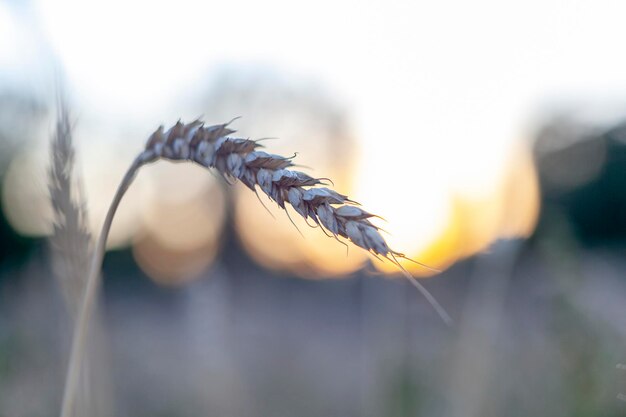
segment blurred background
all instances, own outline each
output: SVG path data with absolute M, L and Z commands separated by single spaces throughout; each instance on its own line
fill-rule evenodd
M 104 264 L 100 307 L 81 399 L 82 415 L 113 416 L 464 416 L 625 416 L 626 373 L 616 365 L 626 362 L 626 57 L 623 52 L 625 4 L 621 1 L 386 1 L 250 2 L 2 0 L 0 14 L 0 417 L 58 415 L 79 284 L 69 279 L 63 265 L 85 256 L 86 239 L 70 253 L 55 250 L 55 217 L 49 191 L 50 149 L 61 94 L 69 103 L 75 150 L 72 191 L 87 232 L 96 235 L 115 189 L 129 164 L 156 127 L 202 117 L 209 125 L 232 120 L 241 137 L 265 138 L 269 152 L 293 155 L 310 175 L 333 178 L 336 188 L 381 216 L 391 247 L 444 272 L 438 273 L 405 263 L 455 319 L 447 328 L 419 293 L 389 265 L 382 264 L 355 247 L 349 249 L 295 219 L 304 238 L 273 203 L 239 186 L 231 187 L 198 166 L 161 162 L 143 168 L 117 213 Z

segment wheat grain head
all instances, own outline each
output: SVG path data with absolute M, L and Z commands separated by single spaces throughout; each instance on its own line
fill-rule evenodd
M 251 190 L 257 194 L 257 187 L 289 215 L 287 204 L 307 222 L 311 221 L 328 235 L 340 241 L 339 237 L 346 239 L 379 259 L 383 258 L 395 264 L 399 269 L 424 296 L 446 323 L 451 323 L 450 317 L 429 292 L 399 264 L 398 258 L 409 259 L 404 254 L 391 249 L 381 234 L 380 229 L 369 220 L 377 216 L 362 209 L 358 203 L 326 186 L 330 180 L 325 178 L 314 178 L 305 173 L 293 169 L 293 158 L 268 153 L 262 150 L 263 146 L 257 141 L 229 136 L 236 132 L 229 127 L 232 122 L 206 127 L 202 121 L 196 120 L 190 123 L 178 122 L 166 132 L 161 125 L 149 138 L 144 151 L 139 155 L 138 160 L 142 164 L 162 159 L 173 161 L 190 161 L 205 167 L 217 170 L 226 181 L 239 180 Z M 433 269 L 421 263 L 425 268 Z
M 72 132 L 67 109 L 61 104 L 54 134 L 52 138 L 50 149 L 51 163 L 48 174 L 49 182 L 48 186 L 54 218 L 53 231 L 50 241 L 53 253 L 52 259 L 54 272 L 59 281 L 70 313 L 73 317 L 77 314 L 78 306 L 84 290 L 91 252 L 91 236 L 86 227 L 87 217 L 84 203 L 79 197 L 77 200 L 73 179 L 73 174 L 75 153 L 72 142 Z
M 239 180 L 255 193 L 258 188 L 283 209 L 289 204 L 299 215 L 319 226 L 331 236 L 345 238 L 373 254 L 397 263 L 396 258 L 406 258 L 404 254 L 391 250 L 377 228 L 369 219 L 376 216 L 358 207 L 358 203 L 339 193 L 325 186 L 329 179 L 312 177 L 305 173 L 290 169 L 293 165 L 292 158 L 268 153 L 258 149 L 263 146 L 255 140 L 229 137 L 235 131 L 229 128 L 229 123 L 205 127 L 199 120 L 186 124 L 180 122 L 165 132 L 162 126 L 150 136 L 145 149 L 139 158 L 144 163 L 165 159 L 173 161 L 192 161 L 205 167 L 215 169 L 228 181 Z
M 92 254 L 92 238 L 87 229 L 87 213 L 74 172 L 75 153 L 73 145 L 72 132 L 68 110 L 64 103 L 60 100 L 55 132 L 51 139 L 50 152 L 51 163 L 48 172 L 48 186 L 54 218 L 52 235 L 50 239 L 52 267 L 65 301 L 71 319 L 76 322 L 80 305 L 86 286 L 90 261 Z M 81 385 L 78 393 L 75 409 L 76 415 L 110 415 L 113 394 L 107 370 L 108 366 L 103 344 L 104 334 L 99 315 L 96 310 L 91 324 L 95 328 L 94 337 L 87 343 L 81 378 Z

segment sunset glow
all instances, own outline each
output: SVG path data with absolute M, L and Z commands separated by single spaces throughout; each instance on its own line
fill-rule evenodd
M 91 221 L 96 232 L 116 183 L 135 151 L 139 151 L 151 128 L 203 114 L 209 124 L 242 115 L 242 136 L 277 136 L 281 139 L 264 143 L 270 152 L 299 153 L 296 159 L 311 175 L 334 178 L 338 188 L 386 219 L 377 223 L 389 232 L 388 241 L 394 249 L 435 268 L 445 268 L 459 259 L 487 249 L 496 239 L 530 235 L 538 214 L 538 185 L 529 149 L 536 113 L 559 97 L 609 97 L 611 92 L 626 91 L 626 59 L 617 59 L 607 40 L 618 37 L 621 23 L 597 25 L 584 6 L 571 8 L 557 1 L 530 1 L 510 9 L 493 0 L 461 5 L 452 15 L 444 3 L 354 5 L 324 1 L 302 14 L 287 0 L 274 0 L 262 6 L 241 1 L 214 3 L 94 2 L 41 0 L 35 3 L 36 21 L 63 71 L 79 116 L 78 125 L 89 126 L 78 133 Z M 210 173 L 173 166 L 143 171 L 121 210 L 111 237 L 112 246 L 132 245 L 138 263 L 152 276 L 164 277 L 179 274 L 147 261 L 161 251 L 206 258 L 188 273 L 203 269 L 214 256 L 224 220 L 222 191 L 209 203 Z M 269 215 L 252 193 L 237 190 L 234 220 L 243 244 L 255 259 L 267 266 L 308 275 L 334 276 L 348 273 L 362 266 L 366 255 L 329 238 L 296 220 L 304 239 L 283 212 L 264 200 L 276 219 Z M 5 179 L 4 209 L 18 230 L 31 234 L 46 233 L 35 218 L 46 210 L 21 210 L 19 195 L 41 195 L 45 186 L 22 183 L 25 177 L 12 167 Z M 603 11 L 605 18 L 623 16 L 624 5 L 616 1 Z M 428 275 L 432 273 L 414 264 L 404 263 L 414 275 Z M 340 136 L 351 138 L 341 152 L 334 150 Z M 352 15 L 350 32 L 337 16 Z M 0 9 L 0 21 L 13 22 L 10 12 Z M 272 9 L 282 13 L 264 13 L 265 20 L 258 20 L 255 13 Z M 269 79 L 273 80 L 257 92 L 251 87 Z M 538 18 L 530 31 L 523 19 Z M 375 264 L 387 272 L 398 271 L 394 266 Z M 160 169 L 168 170 L 167 180 L 157 179 Z M 246 32 L 233 28 L 233 15 Z M 337 15 L 328 15 L 324 10 L 337 7 Z M 552 17 L 559 16 L 557 32 Z M 577 30 L 584 19 L 586 31 Z M 333 131 L 340 124 L 340 135 Z

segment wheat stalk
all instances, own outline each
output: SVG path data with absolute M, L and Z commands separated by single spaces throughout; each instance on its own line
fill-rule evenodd
M 325 186 L 329 179 L 312 177 L 302 172 L 290 169 L 293 165 L 292 158 L 263 152 L 259 141 L 230 137 L 235 131 L 229 127 L 232 122 L 206 127 L 202 121 L 197 120 L 186 124 L 179 121 L 166 132 L 162 125 L 149 138 L 145 148 L 134 161 L 120 184 L 106 217 L 94 253 L 80 315 L 75 329 L 61 417 L 70 417 L 88 324 L 96 297 L 99 274 L 110 226 L 121 199 L 141 166 L 162 159 L 177 162 L 194 162 L 204 167 L 214 169 L 228 182 L 239 180 L 256 194 L 258 188 L 287 212 L 287 203 L 306 221 L 311 221 L 327 234 L 338 240 L 342 237 L 379 258 L 383 258 L 395 264 L 410 281 L 423 295 L 445 322 L 449 324 L 451 319 L 443 308 L 425 288 L 401 266 L 397 258 L 408 259 L 405 255 L 390 248 L 377 227 L 370 220 L 374 215 L 360 208 L 355 201 Z
M 48 187 L 54 216 L 53 234 L 50 240 L 53 252 L 53 267 L 61 285 L 70 314 L 75 317 L 77 313 L 80 300 L 84 290 L 84 281 L 87 274 L 91 252 L 91 236 L 86 227 L 87 217 L 84 204 L 80 199 L 76 202 L 72 185 L 75 154 L 72 142 L 72 135 L 68 112 L 65 106 L 61 103 L 55 133 L 51 142 L 50 150 L 51 162 L 48 175 L 49 181 Z
M 81 300 L 84 292 L 92 249 L 91 236 L 87 229 L 87 211 L 74 178 L 74 170 L 75 154 L 72 137 L 72 127 L 70 123 L 68 110 L 63 100 L 59 98 L 59 109 L 55 132 L 51 140 L 50 151 L 51 162 L 48 174 L 49 181 L 48 186 L 54 221 L 52 235 L 50 239 L 53 271 L 59 283 L 69 314 L 73 321 L 77 320 Z M 81 377 L 83 382 L 77 407 L 80 414 L 87 415 L 96 411 L 106 414 L 111 394 L 108 384 L 102 374 L 106 373 L 100 340 L 90 340 L 91 344 L 86 348 L 88 356 L 85 360 Z M 97 316 L 92 324 L 98 329 L 98 336 L 102 336 L 102 330 Z M 98 379 L 93 378 L 97 375 Z

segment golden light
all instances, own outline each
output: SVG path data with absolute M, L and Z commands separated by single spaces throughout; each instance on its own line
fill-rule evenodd
M 210 265 L 215 257 L 219 246 L 218 242 L 225 219 L 225 199 L 218 183 L 207 170 L 191 164 L 171 163 L 163 161 L 145 169 L 144 173 L 151 182 L 150 191 L 146 193 L 141 215 L 138 221 L 138 230 L 133 245 L 133 254 L 138 264 L 147 274 L 158 282 L 166 284 L 176 284 L 186 282 L 196 277 Z
M 191 248 L 181 249 L 163 246 L 160 241 L 149 235 L 143 235 L 135 241 L 132 249 L 134 258 L 143 271 L 156 282 L 165 285 L 178 285 L 186 283 L 198 277 L 213 261 L 217 252 L 216 240 L 202 242 L 202 245 Z
M 272 269 L 289 270 L 305 276 L 317 277 L 340 276 L 356 270 L 365 260 L 365 253 L 352 245 L 343 245 L 337 241 L 325 235 L 319 228 L 313 228 L 306 224 L 295 212 L 291 211 L 291 217 L 295 225 L 290 222 L 285 212 L 265 197 L 261 197 L 269 212 L 264 211 L 256 197 L 246 189 L 241 189 L 239 195 L 239 203 L 236 208 L 236 217 L 237 227 L 243 244 L 256 261 Z
M 245 247 L 255 260 L 270 268 L 290 271 L 304 276 L 323 277 L 345 275 L 357 269 L 366 260 L 366 254 L 356 247 L 328 237 L 319 227 L 314 228 L 288 207 L 288 214 L 259 192 L 259 197 L 244 187 L 238 187 L 235 217 L 237 230 Z M 270 152 L 285 155 L 292 155 L 297 152 L 294 169 L 302 170 L 316 177 L 330 178 L 338 191 L 351 195 L 352 173 L 359 151 L 348 129 L 348 122 L 340 111 L 332 111 L 337 105 L 327 98 L 313 97 L 294 91 L 288 95 L 292 97 L 277 108 L 274 113 L 265 106 L 258 106 L 264 110 L 256 111 L 256 117 L 265 122 L 256 124 L 256 120 L 251 123 L 255 130 L 272 131 L 280 139 L 263 142 Z M 267 95 L 258 99 L 262 102 L 266 100 L 279 101 Z M 284 122 L 275 114 L 290 116 Z
M 506 161 L 504 171 L 497 177 L 493 188 L 477 196 L 459 194 L 450 196 L 450 209 L 444 220 L 445 227 L 424 249 L 406 254 L 410 257 L 437 269 L 445 269 L 456 261 L 487 249 L 497 239 L 528 237 L 534 229 L 539 214 L 539 186 L 537 176 L 528 144 L 520 143 L 513 147 Z M 433 272 L 414 263 L 403 261 L 403 266 L 415 275 L 424 276 L 432 276 Z M 394 265 L 376 263 L 384 271 L 392 273 L 397 271 Z
M 81 181 L 82 190 L 88 213 L 88 227 L 94 237 L 98 235 L 111 201 L 126 169 L 130 164 L 132 160 L 128 147 L 122 147 L 115 152 L 111 152 L 112 138 L 108 134 L 79 125 L 74 134 L 74 142 L 77 148 L 77 162 L 75 174 Z M 107 248 L 116 249 L 127 247 L 138 229 L 138 220 L 142 214 L 148 191 L 149 179 L 144 175 L 137 175 L 131 191 L 126 194 L 117 211 L 107 243 Z M 87 141 L 88 147 L 81 146 Z
M 52 210 L 49 203 L 46 179 L 46 168 L 47 158 L 43 152 L 32 152 L 32 148 L 17 155 L 11 162 L 5 175 L 2 186 L 2 209 L 9 222 L 18 233 L 27 236 L 39 236 L 51 234 L 52 229 Z

